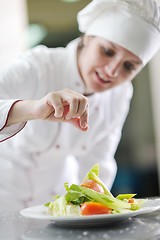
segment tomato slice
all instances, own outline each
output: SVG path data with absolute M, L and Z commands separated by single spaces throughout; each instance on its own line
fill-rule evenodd
M 95 191 L 102 193 L 104 193 L 104 191 L 101 185 L 100 185 L 96 182 L 93 180 L 88 179 L 88 180 L 83 181 L 81 184 L 81 186 L 85 186 L 86 187 L 94 190 Z
M 128 201 L 128 203 L 134 203 L 134 198 L 130 198 Z
M 103 204 L 95 202 L 86 202 L 82 204 L 81 207 L 81 214 L 84 215 L 88 215 L 103 214 L 111 214 L 112 212 L 112 210 L 106 206 L 103 205 Z

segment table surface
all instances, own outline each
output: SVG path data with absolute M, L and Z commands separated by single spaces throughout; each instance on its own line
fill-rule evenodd
M 0 217 L 0 239 L 5 240 L 40 240 L 42 239 L 49 240 L 53 239 L 58 240 L 116 240 L 145 240 L 160 240 L 160 211 L 156 211 L 154 212 L 145 214 L 132 218 L 120 222 L 115 224 L 115 223 L 101 227 L 83 227 L 83 228 L 56 226 L 54 223 L 47 220 L 32 219 L 26 218 L 20 215 L 20 213 L 8 212 L 10 213 L 1 212 Z

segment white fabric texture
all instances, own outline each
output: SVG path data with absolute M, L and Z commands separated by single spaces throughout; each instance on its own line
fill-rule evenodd
M 0 143 L 0 174 L 1 178 L 0 185 L 0 208 L 14 209 L 12 208 L 20 209 L 25 207 L 44 203 L 50 201 L 53 194 L 62 194 L 64 189 L 63 182 L 76 183 L 80 183 L 86 173 L 97 161 L 100 165 L 100 177 L 110 189 L 116 175 L 116 164 L 114 157 L 117 147 L 121 137 L 121 131 L 128 112 L 133 90 L 131 82 L 129 82 L 102 93 L 97 93 L 88 97 L 90 106 L 89 131 L 83 132 L 66 123 L 55 123 L 39 120 L 28 122 L 21 132 L 8 140 Z M 39 46 L 29 51 L 15 63 L 13 67 L 0 76 L 0 97 L 6 104 L 0 105 L 0 114 L 3 110 L 3 120 L 0 127 L 1 129 L 5 121 L 4 117 L 8 115 L 10 99 L 39 99 L 44 96 L 49 92 L 56 91 L 66 88 L 72 89 L 80 93 L 84 93 L 84 86 L 76 65 L 76 55 L 79 39 L 76 39 L 65 48 L 61 48 L 49 49 L 43 46 Z M 12 129 L 16 130 L 14 124 Z M 16 126 L 18 131 L 20 126 Z M 11 136 L 13 131 L 10 129 Z
M 160 8 L 154 0 L 94 0 L 78 13 L 77 17 L 79 29 L 82 32 L 88 35 L 93 35 L 101 37 L 113 42 L 125 48 L 133 53 L 139 57 L 142 61 L 145 66 L 154 55 L 160 47 Z
M 14 100 L 7 100 L 9 101 L 1 100 L 0 103 L 0 110 L 1 108 L 0 114 L 1 118 L 0 116 L 0 142 L 11 137 L 12 136 L 13 136 L 22 129 L 25 125 L 25 123 L 20 124 L 16 124 L 13 126 L 11 126 L 5 127 L 9 111 L 14 103 L 16 102 L 15 98 Z

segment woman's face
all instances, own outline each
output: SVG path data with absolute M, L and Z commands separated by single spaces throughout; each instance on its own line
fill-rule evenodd
M 86 86 L 86 93 L 90 93 L 101 92 L 116 86 L 126 81 L 132 80 L 142 67 L 142 63 L 140 59 L 136 56 L 127 50 L 116 44 L 105 40 L 105 39 L 98 37 L 93 37 L 84 35 L 83 42 L 84 46 L 80 51 L 78 55 L 78 65 L 81 76 Z

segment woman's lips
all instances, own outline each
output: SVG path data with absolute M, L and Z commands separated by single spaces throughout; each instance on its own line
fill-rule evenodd
M 96 72 L 96 74 L 97 78 L 100 83 L 105 84 L 111 83 L 111 81 L 106 79 L 105 78 L 103 75 Z

